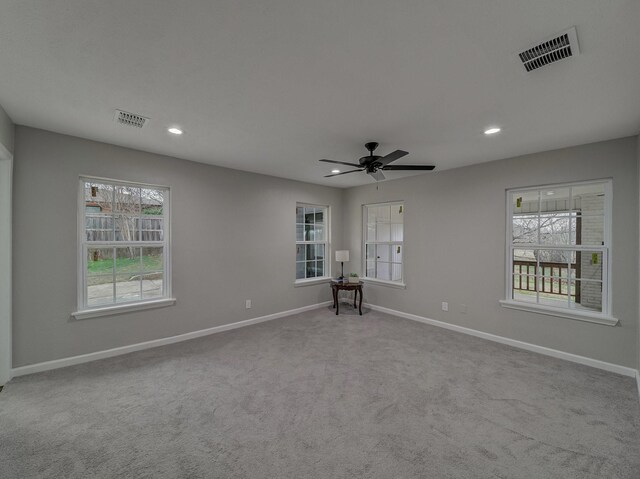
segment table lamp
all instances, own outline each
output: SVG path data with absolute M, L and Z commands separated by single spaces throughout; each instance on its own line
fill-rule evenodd
M 349 260 L 349 250 L 337 250 L 335 253 L 336 261 L 341 263 L 341 275 L 338 279 L 344 279 L 344 262 L 348 262 Z

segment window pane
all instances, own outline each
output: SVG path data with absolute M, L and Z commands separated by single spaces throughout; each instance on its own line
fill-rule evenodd
M 571 297 L 570 307 L 580 310 L 585 310 L 593 312 L 602 312 L 602 282 L 596 281 L 577 280 L 572 283 L 576 295 Z
M 570 260 L 573 264 L 575 261 L 575 256 L 574 252 L 563 250 L 540 249 L 535 251 L 535 255 L 540 261 L 540 266 L 542 267 L 548 264 L 559 264 L 565 268 L 565 272 L 564 276 L 566 277 L 566 265 Z
M 138 274 L 142 271 L 141 254 L 141 248 L 137 247 L 118 247 L 116 250 L 116 275 L 129 274 Z
M 163 247 L 143 247 L 142 250 L 142 269 L 146 272 L 163 271 L 164 267 L 163 260 L 164 260 L 163 253 Z
M 141 221 L 141 241 L 162 241 L 164 236 L 163 229 L 163 225 L 164 219 L 160 217 L 156 218 L 146 216 L 138 220 Z
M 531 302 L 535 303 L 537 299 L 535 284 L 535 278 L 530 278 L 523 276 L 519 277 L 520 283 L 518 288 L 515 287 L 515 281 L 514 279 L 513 298 L 515 300 L 522 301 Z
M 304 240 L 307 241 L 313 241 L 317 240 L 315 238 L 316 234 L 315 227 L 314 225 L 309 225 L 305 224 L 305 235 Z
M 571 225 L 569 213 L 546 213 L 540 215 L 540 243 L 544 244 L 563 245 L 571 245 Z
M 126 302 L 141 299 L 141 275 L 139 273 L 134 275 L 130 274 L 116 274 L 116 303 Z
M 114 293 L 113 286 L 113 248 L 88 248 L 87 253 L 86 265 L 87 303 L 88 306 L 97 306 L 113 303 L 113 297 Z
M 307 241 L 324 241 L 325 237 L 324 233 L 325 231 L 324 227 L 319 225 L 314 225 L 316 226 L 307 226 L 305 227 L 310 229 L 308 229 L 309 235 L 308 233 Z
M 378 223 L 376 226 L 377 231 L 376 232 L 376 241 L 381 242 L 386 242 L 390 241 L 390 224 L 386 223 Z
M 101 305 L 112 304 L 114 300 L 113 275 L 109 274 L 107 275 L 87 276 L 87 306 L 99 306 Z
M 366 207 L 367 213 L 367 223 L 370 224 L 374 224 L 376 223 L 377 213 L 377 209 L 376 207 L 368 206 L 370 207 Z
M 382 262 L 378 261 L 377 263 L 377 267 L 376 278 L 379 279 L 386 280 L 390 280 L 391 278 L 391 267 L 390 263 Z
M 392 205 L 394 206 L 390 206 L 390 221 L 394 223 L 402 223 L 403 221 L 403 205 Z
M 317 277 L 321 277 L 325 275 L 324 272 L 324 266 L 325 262 L 323 261 L 317 261 L 316 264 L 316 275 Z
M 304 279 L 305 277 L 305 262 L 297 262 L 296 265 L 296 279 Z
M 309 278 L 316 277 L 316 261 L 307 261 L 306 264 L 306 277 Z
M 539 219 L 537 215 L 525 214 L 527 215 L 514 215 L 512 223 L 512 239 L 514 243 L 519 243 L 538 244 L 538 239 Z
M 90 212 L 96 212 L 109 213 L 113 211 L 112 203 L 113 191 L 113 186 L 94 182 L 84 182 L 84 192 L 85 208 L 91 208 Z
M 296 261 L 304 261 L 305 259 L 305 246 L 303 245 L 296 245 Z
M 306 245 L 306 260 L 315 260 L 316 258 L 316 245 Z
M 141 211 L 143 215 L 163 215 L 164 197 L 164 190 L 141 188 Z
M 518 264 L 522 263 L 523 267 L 525 267 L 530 264 L 535 265 L 537 261 L 536 250 L 530 249 L 513 249 L 513 260 L 514 264 Z
M 318 208 L 316 209 L 315 218 L 315 222 L 316 224 L 320 223 L 320 224 L 324 223 L 324 211 L 322 208 Z
M 378 206 L 376 209 L 376 222 L 380 223 L 381 222 L 390 222 L 391 211 L 391 207 L 387 205 L 383 205 L 385 206 Z
M 370 278 L 375 278 L 376 274 L 375 273 L 376 270 L 375 265 L 376 264 L 375 260 L 367 260 L 366 263 L 366 276 Z
M 572 205 L 569 202 L 570 188 L 548 188 L 541 190 L 540 196 L 541 199 L 540 204 L 540 212 L 567 212 L 572 209 Z
M 161 272 L 156 273 L 149 273 L 144 275 L 142 283 L 142 295 L 143 299 L 155 298 L 163 296 L 163 278 L 164 274 Z
M 578 279 L 593 280 L 601 281 L 603 278 L 603 261 L 602 252 L 596 251 L 582 251 L 579 255 L 580 259 L 579 264 L 579 270 L 576 276 Z
M 582 211 L 577 217 L 576 226 L 576 234 L 579 239 L 579 244 L 588 245 L 603 245 L 605 240 L 604 233 L 604 216 L 600 215 L 590 215 L 584 216 Z
M 377 259 L 380 261 L 389 262 L 391 261 L 390 250 L 391 246 L 389 245 L 377 245 L 376 247 Z
M 304 241 L 304 226 L 303 224 L 300 224 L 296 225 L 296 241 Z
M 391 280 L 394 281 L 401 281 L 402 279 L 402 265 L 400 264 L 392 264 L 392 276 Z
M 402 263 L 402 246 L 398 245 L 391 245 L 391 249 L 392 253 L 391 257 L 391 261 L 395 263 Z
M 375 223 L 373 224 L 368 224 L 367 227 L 367 235 L 366 240 L 369 241 L 376 241 L 376 227 Z
M 308 224 L 312 224 L 314 223 L 316 208 L 312 207 L 306 207 L 304 208 L 305 212 L 305 223 Z
M 541 296 L 550 299 L 559 300 L 563 302 L 563 307 L 566 306 L 567 300 L 568 286 L 570 285 L 570 281 L 565 275 L 564 277 L 554 276 L 543 276 L 539 278 L 538 285 Z
M 141 189 L 137 187 L 121 186 L 115 186 L 115 211 L 130 214 L 139 214 L 140 212 Z
M 392 224 L 391 227 L 391 241 L 395 242 L 399 242 L 403 241 L 403 225 L 401 224 Z
M 88 276 L 98 275 L 113 274 L 113 248 L 87 248 L 87 260 L 86 264 Z
M 375 245 L 369 244 L 367 244 L 366 247 L 366 259 L 368 260 L 372 260 L 376 258 L 375 249 Z
M 586 215 L 604 215 L 605 183 L 601 183 L 599 184 L 593 184 L 576 186 L 572 187 L 572 194 L 575 199 L 575 209 L 581 211 Z
M 107 215 L 100 213 L 95 213 L 85 212 L 85 229 L 87 241 L 112 241 L 114 237 L 113 222 L 113 218 L 111 215 Z
M 516 214 L 531 213 L 538 213 L 539 209 L 539 191 L 527 191 L 525 192 L 512 192 L 512 207 L 514 215 Z
M 139 217 L 134 216 L 116 215 L 114 219 L 115 223 L 115 241 L 138 241 L 138 233 L 137 228 L 139 221 Z
M 299 206 L 297 207 L 296 208 L 296 223 L 304 223 L 304 208 Z
M 124 186 L 114 186 L 114 212 L 133 214 L 140 214 L 140 188 Z

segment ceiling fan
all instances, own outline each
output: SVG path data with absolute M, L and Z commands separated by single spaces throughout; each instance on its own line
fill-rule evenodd
M 382 172 L 383 171 L 429 171 L 434 169 L 435 165 L 391 165 L 389 164 L 409 154 L 402 150 L 397 150 L 385 156 L 374 155 L 373 152 L 378 147 L 378 143 L 374 142 L 367 142 L 364 147 L 369 151 L 369 156 L 365 156 L 359 159 L 359 164 L 338 161 L 326 159 L 322 159 L 318 161 L 350 166 L 358 168 L 358 169 L 326 175 L 324 177 L 332 177 L 361 171 L 365 171 L 377 181 L 386 179 Z

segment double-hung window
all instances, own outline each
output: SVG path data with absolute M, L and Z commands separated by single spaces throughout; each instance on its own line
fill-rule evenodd
M 169 251 L 169 188 L 142 184 L 83 177 L 80 181 L 79 216 L 79 260 L 78 313 L 73 313 L 77 317 L 83 317 L 83 312 L 123 307 L 129 305 L 151 304 L 170 297 Z
M 328 257 L 329 259 L 329 208 L 325 206 L 297 204 L 296 209 L 296 282 L 304 282 L 310 280 L 329 277 L 330 273 Z
M 404 215 L 404 206 L 403 202 L 388 203 L 364 205 L 363 212 L 364 249 L 365 251 L 363 268 L 365 272 L 365 279 L 376 280 L 403 285 L 403 252 L 404 248 L 403 239 Z
M 612 184 L 610 180 L 596 181 L 511 190 L 507 190 L 507 257 L 506 300 L 502 302 L 504 306 L 513 307 L 608 324 L 615 324 L 616 320 L 611 317 L 610 279 L 611 275 L 611 220 Z

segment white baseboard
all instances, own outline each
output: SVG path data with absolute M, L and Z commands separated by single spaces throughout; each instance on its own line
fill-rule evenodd
M 396 316 L 462 333 L 526 350 L 561 359 L 589 366 L 623 375 L 638 378 L 638 383 L 639 393 L 640 395 L 640 378 L 638 370 L 631 368 L 586 357 L 541 346 L 512 339 L 444 322 L 371 304 L 365 305 L 372 309 Z
M 638 391 L 639 399 L 640 397 L 640 371 L 636 371 L 636 380 Z
M 243 327 L 316 309 L 333 304 L 333 300 L 263 316 L 182 334 L 178 335 L 105 350 L 81 355 L 12 368 L 12 377 L 16 377 L 55 369 L 107 358 L 156 347 L 184 341 Z

